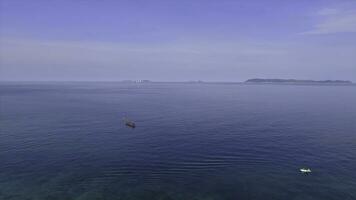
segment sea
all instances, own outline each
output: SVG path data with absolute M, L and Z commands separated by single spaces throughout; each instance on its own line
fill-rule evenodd
M 208 83 L 132 83 L 110 82 L 1 82 L 0 87 L 0 200 L 7 200 L 282 200 L 356 200 L 356 86 L 314 85 L 236 84 Z M 126 127 L 123 118 L 127 118 L 136 123 L 136 128 Z M 300 168 L 309 168 L 312 173 L 301 173 Z

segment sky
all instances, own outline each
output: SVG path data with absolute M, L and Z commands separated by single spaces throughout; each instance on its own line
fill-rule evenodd
M 356 0 L 245 0 L 118 0 L 114 1 L 106 0 L 0 0 L 0 81 L 111 81 L 147 79 L 155 81 L 189 81 L 193 80 L 214 81 L 243 81 L 250 78 L 289 78 L 322 80 L 331 79 L 356 81 Z

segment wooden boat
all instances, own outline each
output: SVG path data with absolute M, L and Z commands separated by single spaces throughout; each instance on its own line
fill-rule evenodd
M 131 128 L 135 128 L 136 126 L 136 124 L 132 121 L 126 118 L 124 118 L 124 121 L 125 125 Z

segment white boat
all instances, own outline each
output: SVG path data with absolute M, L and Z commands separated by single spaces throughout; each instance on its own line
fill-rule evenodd
M 311 173 L 312 172 L 311 169 L 307 168 L 302 168 L 301 167 L 300 172 L 305 173 Z

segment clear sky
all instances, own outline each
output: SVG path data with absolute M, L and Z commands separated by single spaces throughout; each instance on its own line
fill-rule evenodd
M 319 79 L 342 79 L 356 82 L 356 0 L 245 0 L 118 0 L 114 1 L 104 0 L 0 0 L 0 80 L 37 80 L 41 81 L 54 80 L 85 80 L 110 81 L 132 79 L 147 79 L 159 81 L 179 81 L 194 80 L 217 81 L 242 81 L 249 78 L 276 78 Z

